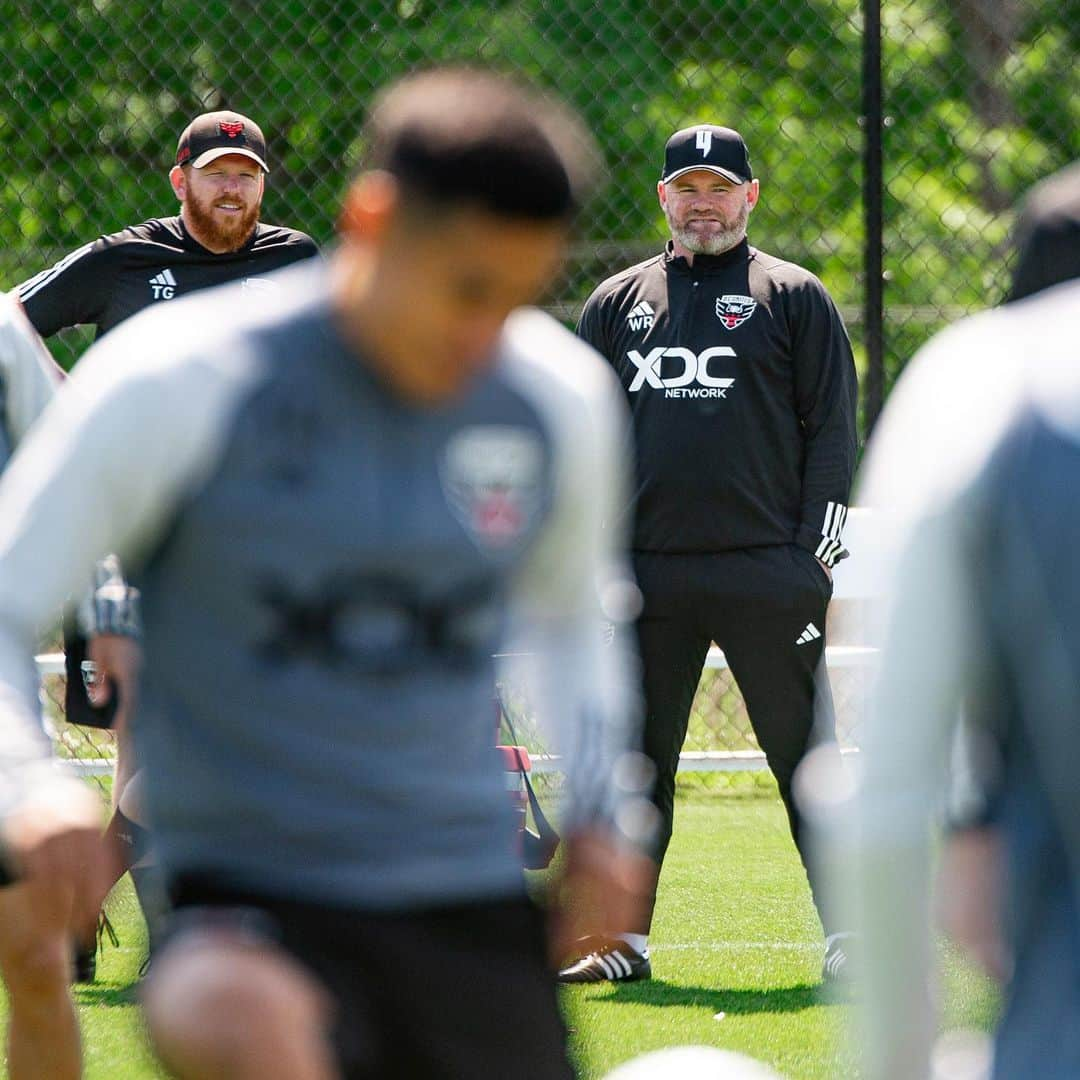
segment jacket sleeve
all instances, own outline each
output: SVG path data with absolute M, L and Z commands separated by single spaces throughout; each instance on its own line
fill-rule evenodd
M 598 293 L 594 292 L 585 303 L 576 328 L 577 335 L 611 363 L 610 337 L 608 333 L 603 303 Z
M 830 567 L 849 554 L 841 542 L 856 458 L 857 379 L 851 347 L 841 316 L 821 283 L 811 276 L 792 294 L 791 324 L 796 408 L 803 430 L 805 456 L 802 489 L 801 521 L 795 540 Z
M 305 259 L 321 257 L 320 249 L 314 240 L 306 234 L 301 234 L 303 238 L 297 245 L 298 253 L 296 261 L 302 261 Z
M 102 238 L 74 250 L 51 267 L 40 272 L 17 287 L 17 295 L 32 325 L 45 338 L 63 329 L 77 325 L 98 323 L 103 313 L 113 278 L 114 252 Z

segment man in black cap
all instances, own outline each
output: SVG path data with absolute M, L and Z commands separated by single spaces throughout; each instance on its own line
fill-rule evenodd
M 300 231 L 258 222 L 269 167 L 265 139 L 258 124 L 236 112 L 221 111 L 203 114 L 193 120 L 181 135 L 169 179 L 181 207 L 178 216 L 152 219 L 84 245 L 18 287 L 18 295 L 32 324 L 45 338 L 70 325 L 93 324 L 100 336 L 143 308 L 217 284 L 241 279 L 258 289 L 265 274 L 318 253 L 313 240 Z
M 314 241 L 300 230 L 259 223 L 269 158 L 262 128 L 248 117 L 232 111 L 214 111 L 195 117 L 180 136 L 169 180 L 181 207 L 178 215 L 148 220 L 85 244 L 19 286 L 16 293 L 32 325 L 44 338 L 74 325 L 94 324 L 98 338 L 141 310 L 205 288 L 240 280 L 250 289 L 275 289 L 265 275 L 319 253 Z M 116 575 L 115 561 L 99 570 L 96 602 L 85 607 L 80 627 L 72 617 L 64 630 L 67 674 L 66 712 L 68 720 L 82 725 L 114 729 L 118 743 L 112 805 L 118 810 L 135 767 L 128 737 L 128 705 L 133 699 L 134 637 L 137 621 L 129 593 Z M 110 831 L 118 834 L 116 877 L 125 871 L 128 856 L 141 847 L 140 811 L 131 797 L 123 804 L 132 821 L 120 812 Z M 78 977 L 93 979 L 94 951 L 91 946 L 80 956 Z M 84 664 L 96 659 L 100 677 L 89 693 L 84 683 Z M 141 895 L 147 891 L 137 870 L 132 876 Z
M 800 816 L 791 795 L 792 776 L 812 739 L 833 739 L 832 701 L 823 661 L 832 566 L 847 554 L 841 539 L 855 459 L 856 377 L 849 340 L 833 301 L 815 275 L 748 245 L 745 226 L 760 194 L 743 137 L 731 128 L 702 124 L 676 132 L 668 141 L 657 195 L 672 234 L 664 252 L 603 281 L 586 303 L 577 332 L 607 358 L 621 378 L 633 415 L 638 456 L 633 549 L 644 605 L 637 627 L 647 713 L 643 748 L 657 766 L 656 801 L 663 820 L 657 857 L 661 863 L 671 834 L 676 770 L 693 700 L 710 642 L 719 644 L 745 700 L 752 725 L 779 787 L 801 853 Z M 649 978 L 648 921 L 582 947 L 582 957 L 561 972 L 563 982 Z M 822 912 L 827 938 L 825 977 L 836 976 L 844 963 L 843 936 Z M 811 873 L 814 896 L 821 911 L 821 890 Z

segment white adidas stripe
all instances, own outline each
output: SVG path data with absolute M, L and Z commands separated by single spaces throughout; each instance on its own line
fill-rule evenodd
M 842 549 L 842 543 L 838 540 L 829 539 L 827 537 L 820 542 L 815 552 L 816 557 L 827 564 L 831 566 L 835 557 Z
M 619 971 L 615 964 L 606 956 L 598 954 L 597 958 L 608 978 L 613 980 L 619 978 Z
M 822 534 L 830 539 L 839 540 L 846 520 L 847 512 L 847 507 L 841 504 L 828 501 L 822 530 Z
M 162 273 L 162 275 L 165 279 L 167 285 L 175 286 L 177 282 L 171 270 L 167 268 Z
M 93 246 L 94 242 L 90 242 L 67 255 L 52 267 L 40 272 L 19 287 L 18 291 L 19 299 L 24 302 L 33 296 L 71 266 L 75 262 L 87 254 Z

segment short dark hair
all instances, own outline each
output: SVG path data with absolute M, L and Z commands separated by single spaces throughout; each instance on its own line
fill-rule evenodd
M 500 216 L 543 221 L 569 220 L 583 204 L 594 182 L 598 157 L 593 140 L 571 110 L 546 95 L 495 72 L 470 67 L 435 68 L 405 78 L 377 95 L 364 130 L 366 148 L 361 168 L 390 172 L 402 186 L 407 197 L 438 205 L 472 205 Z
M 1012 301 L 1022 299 L 1051 286 L 1080 277 L 1080 162 L 1076 162 L 1037 184 L 1027 196 L 1014 235 L 1018 255 L 1008 299 Z

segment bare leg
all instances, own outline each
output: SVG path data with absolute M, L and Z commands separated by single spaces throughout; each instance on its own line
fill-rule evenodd
M 71 952 L 69 930 L 73 897 L 70 891 L 36 883 L 26 883 L 0 889 L 0 967 L 9 995 L 8 1060 L 10 1080 L 76 1080 L 81 1074 L 81 1051 L 78 1021 L 69 991 Z
M 319 982 L 285 952 L 269 944 L 251 943 L 226 931 L 196 932 L 182 935 L 165 947 L 145 985 L 143 1003 L 153 1041 L 163 1062 L 181 1080 L 333 1080 L 339 1075 L 327 1035 L 333 1005 Z

